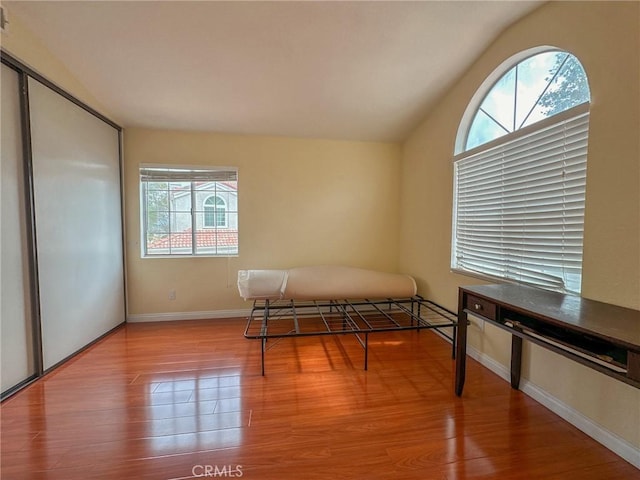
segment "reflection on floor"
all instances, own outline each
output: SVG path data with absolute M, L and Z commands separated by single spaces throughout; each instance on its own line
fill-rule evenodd
M 352 336 L 285 339 L 267 352 L 267 377 L 260 376 L 260 343 L 243 339 L 243 319 L 132 324 L 120 329 L 51 374 L 2 404 L 2 479 L 172 479 L 238 477 L 250 479 L 523 479 L 527 478 L 566 479 L 640 478 L 639 471 L 522 393 L 511 390 L 508 384 L 470 359 L 463 399 L 454 396 L 450 345 L 430 331 L 375 334 L 369 341 L 369 371 L 362 371 L 363 350 Z

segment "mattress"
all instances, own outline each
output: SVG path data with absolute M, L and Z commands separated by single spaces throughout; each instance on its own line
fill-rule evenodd
M 389 273 L 344 266 L 312 266 L 281 270 L 239 270 L 238 275 L 238 289 L 242 298 L 256 300 L 321 300 L 354 299 L 407 298 L 416 295 L 417 291 L 415 280 L 410 275 Z

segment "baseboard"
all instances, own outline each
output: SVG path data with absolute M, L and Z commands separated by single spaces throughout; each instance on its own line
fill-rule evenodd
M 533 383 L 523 379 L 520 386 L 520 390 L 582 431 L 631 464 L 640 469 L 640 449 L 605 428 L 571 407 L 551 395 Z M 471 357 L 506 381 L 510 383 L 510 372 L 508 368 L 470 346 L 467 346 L 467 354 Z
M 239 309 L 237 310 L 220 310 L 210 311 L 188 312 L 149 313 L 147 314 L 127 314 L 127 323 L 133 323 L 168 321 L 192 320 L 209 319 L 238 318 L 244 318 L 248 317 L 251 311 L 250 309 Z

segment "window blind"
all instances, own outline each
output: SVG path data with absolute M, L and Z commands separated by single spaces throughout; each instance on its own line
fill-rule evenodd
M 144 182 L 168 182 L 217 181 L 221 182 L 238 180 L 237 168 L 233 167 L 218 167 L 214 168 L 200 167 L 169 168 L 160 166 L 145 165 L 140 166 L 140 180 Z
M 566 112 L 559 120 L 554 117 L 541 128 L 518 132 L 503 138 L 499 144 L 457 159 L 454 165 L 455 174 L 454 237 L 452 256 L 452 267 L 461 271 L 502 278 L 560 291 L 579 292 L 581 282 L 588 131 L 589 118 L 588 105 L 583 105 Z

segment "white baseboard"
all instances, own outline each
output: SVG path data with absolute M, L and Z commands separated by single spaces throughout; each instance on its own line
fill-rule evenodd
M 144 314 L 127 314 L 127 323 L 133 323 L 168 321 L 192 320 L 209 319 L 238 318 L 247 318 L 252 310 L 249 309 L 241 309 L 237 310 L 221 310 L 211 311 L 189 312 L 152 313 Z
M 530 381 L 523 379 L 520 386 L 520 390 L 582 431 L 640 470 L 640 449 L 605 428 L 571 407 L 551 395 Z M 493 372 L 510 383 L 510 370 L 490 357 L 468 345 L 467 350 L 468 355 Z

